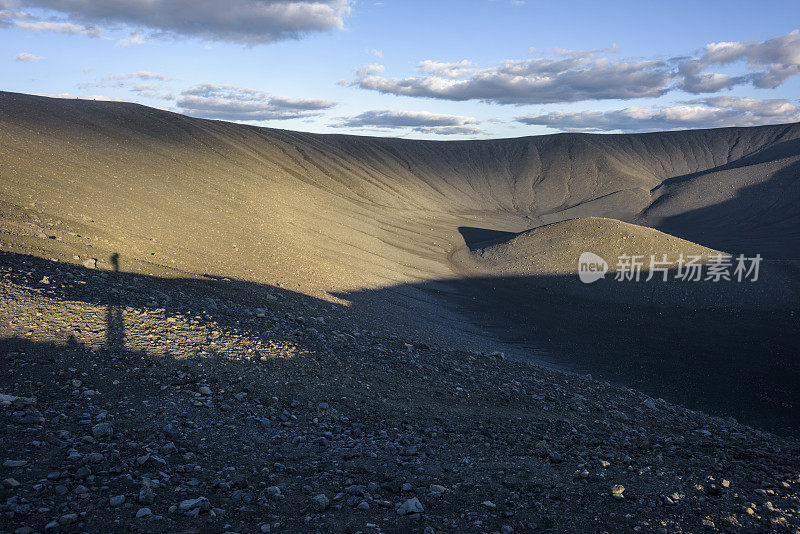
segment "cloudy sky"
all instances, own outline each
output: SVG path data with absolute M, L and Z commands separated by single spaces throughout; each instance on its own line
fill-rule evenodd
M 785 0 L 660 2 L 511 0 L 0 0 L 0 90 L 59 96 L 132 101 L 194 116 L 306 131 L 437 139 L 495 138 L 572 131 L 609 133 L 800 122 L 800 3 Z

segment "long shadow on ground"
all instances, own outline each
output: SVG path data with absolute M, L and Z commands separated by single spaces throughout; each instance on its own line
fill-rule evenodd
M 487 277 L 423 283 L 336 295 L 353 303 L 346 312 L 349 317 L 373 306 L 377 299 L 396 299 L 399 291 L 423 291 L 440 299 L 443 303 L 504 341 L 533 352 L 549 354 L 549 361 L 565 368 L 623 384 L 681 404 L 780 433 L 797 435 L 800 430 L 800 411 L 797 400 L 800 377 L 800 329 L 794 310 L 760 311 L 736 311 L 620 305 L 562 294 L 557 288 L 574 280 L 538 277 Z M 276 332 L 275 324 L 286 324 L 302 330 L 314 327 L 309 320 L 321 307 L 330 310 L 339 306 L 281 288 L 234 280 L 167 279 L 119 272 L 106 273 L 21 255 L 1 253 L 0 261 L 14 265 L 8 276 L 51 297 L 67 301 L 82 301 L 109 307 L 109 349 L 119 350 L 126 334 L 119 331 L 116 308 L 120 305 L 114 292 L 95 291 L 91 281 L 110 278 L 127 292 L 127 305 L 145 308 L 159 308 L 166 314 L 193 315 L 195 319 L 241 330 L 264 339 L 274 339 Z M 230 307 L 264 305 L 268 294 L 290 304 L 293 313 L 264 320 L 255 315 L 244 318 L 240 311 L 230 312 Z M 85 284 L 72 283 L 68 276 L 63 284 L 41 284 L 39 278 L 46 270 L 72 273 L 89 281 Z M 166 295 L 178 287 L 184 297 L 180 302 Z M 296 343 L 299 337 L 291 334 L 278 342 Z M 323 354 L 327 349 L 320 341 L 314 349 Z

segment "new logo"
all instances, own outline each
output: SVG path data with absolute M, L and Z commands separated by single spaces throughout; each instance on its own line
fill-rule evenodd
M 591 252 L 584 252 L 579 256 L 578 274 L 580 281 L 587 284 L 590 284 L 604 277 L 608 270 L 608 264 L 603 258 Z

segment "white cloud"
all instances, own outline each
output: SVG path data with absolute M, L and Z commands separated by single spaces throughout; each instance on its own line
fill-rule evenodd
M 473 64 L 467 60 L 463 60 L 459 62 L 450 63 L 446 62 L 438 62 L 426 60 L 419 63 L 417 67 L 420 71 L 436 76 L 454 79 L 458 79 L 467 77 L 479 72 L 479 69 L 474 68 Z
M 23 62 L 38 62 L 45 58 L 44 57 L 25 52 L 15 55 L 15 60 Z
M 70 33 L 82 33 L 96 26 L 113 27 L 123 25 L 159 36 L 179 36 L 251 44 L 267 43 L 287 39 L 297 39 L 311 33 L 343 28 L 345 19 L 350 13 L 350 0 L 228 0 L 224 2 L 208 1 L 168 0 L 153 1 L 129 0 L 100 1 L 95 0 L 11 0 L 17 5 L 56 11 L 64 17 L 62 21 L 15 22 L 19 27 Z
M 796 31 L 764 41 L 712 43 L 704 47 L 698 56 L 685 56 L 664 60 L 656 58 L 633 58 L 613 59 L 607 55 L 620 52 L 616 45 L 600 50 L 530 49 L 543 57 L 503 61 L 493 66 L 477 66 L 467 60 L 453 63 L 425 60 L 418 64 L 419 75 L 402 78 L 391 77 L 369 73 L 361 74 L 349 85 L 388 94 L 459 101 L 476 100 L 500 104 L 522 105 L 602 100 L 619 100 L 661 96 L 671 91 L 682 90 L 693 94 L 715 93 L 745 84 L 761 88 L 773 88 L 783 83 L 789 78 L 800 74 L 800 31 Z M 708 71 L 714 67 L 743 61 L 744 71 L 734 75 Z
M 481 122 L 472 117 L 432 113 L 424 111 L 374 110 L 365 112 L 355 116 L 342 118 L 338 123 L 333 124 L 334 127 L 347 128 L 366 128 L 395 129 L 408 128 L 414 131 L 425 133 L 433 133 L 443 135 L 472 135 L 484 133 L 481 129 L 473 126 Z
M 800 108 L 783 99 L 771 99 L 763 100 L 726 96 L 721 96 L 703 99 L 687 101 L 678 105 L 647 108 L 631 107 L 619 110 L 605 111 L 556 112 L 518 117 L 517 121 L 530 125 L 542 125 L 563 131 L 612 131 L 635 132 L 678 129 L 705 128 L 739 126 L 750 126 L 796 122 L 800 121 Z
M 725 42 L 711 43 L 705 47 L 699 59 L 700 63 L 705 66 L 729 64 L 744 59 L 749 69 L 754 70 L 742 78 L 761 88 L 773 88 L 783 83 L 790 77 L 800 74 L 800 31 L 795 30 L 789 33 L 762 42 L 756 41 Z
M 366 65 L 356 70 L 357 76 L 366 76 L 382 72 L 385 70 L 385 66 L 380 64 L 369 64 L 371 65 Z
M 668 91 L 676 76 L 664 62 L 652 60 L 612 60 L 590 51 L 580 54 L 569 51 L 570 55 L 520 60 L 507 60 L 494 67 L 477 67 L 465 60 L 454 64 L 427 60 L 418 64 L 422 76 L 404 78 L 390 78 L 372 75 L 360 76 L 351 84 L 362 88 L 390 94 L 460 101 L 475 100 L 503 104 L 535 104 L 607 99 L 621 99 L 660 96 Z
M 138 71 L 131 73 L 122 73 L 110 76 L 105 79 L 110 80 L 125 80 L 136 79 L 145 81 L 149 80 L 168 81 L 172 79 L 164 75 L 147 71 Z
M 133 92 L 145 97 L 161 100 L 174 100 L 175 98 L 173 94 L 165 89 L 164 87 L 158 84 L 135 84 L 128 86 L 128 89 Z
M 165 75 L 148 71 L 136 71 L 138 72 L 122 73 L 107 76 L 98 82 L 87 82 L 78 84 L 78 89 L 108 88 L 108 87 L 127 90 L 140 96 L 161 100 L 174 100 L 174 95 L 171 91 L 170 87 L 163 83 L 174 80 Z M 92 69 L 84 69 L 85 74 Z
M 245 121 L 262 121 L 292 119 L 317 115 L 322 111 L 335 106 L 334 102 L 318 99 L 298 99 L 276 96 L 257 90 L 226 85 L 200 84 L 181 92 L 176 104 L 185 113 L 195 116 L 217 119 Z
M 127 38 L 120 39 L 116 44 L 116 46 L 123 47 L 135 46 L 145 44 L 146 40 L 141 33 L 137 32 L 130 32 Z
M 81 34 L 90 37 L 100 37 L 100 32 L 97 27 L 80 25 L 69 22 L 43 21 L 37 21 L 15 20 L 14 23 L 19 28 L 36 31 L 44 31 L 63 34 Z

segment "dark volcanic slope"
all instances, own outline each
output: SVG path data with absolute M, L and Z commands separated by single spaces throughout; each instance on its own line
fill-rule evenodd
M 450 263 L 474 228 L 517 232 L 576 217 L 607 217 L 656 228 L 710 248 L 730 252 L 760 253 L 771 259 L 800 259 L 799 124 L 635 135 L 568 134 L 485 141 L 434 142 L 290 132 L 191 118 L 134 104 L 56 99 L 0 92 L 0 204 L 4 245 L 12 250 L 73 261 L 97 258 L 103 268 L 112 253 L 120 253 L 122 269 L 161 275 L 206 274 L 281 286 L 326 299 L 392 287 L 380 304 L 400 322 L 409 315 L 451 322 L 450 312 L 434 304 L 420 283 L 462 277 L 463 269 Z M 796 265 L 781 265 L 776 284 L 786 287 L 789 300 L 797 297 L 797 285 L 783 279 L 797 276 Z M 593 237 L 601 249 L 619 238 L 620 227 L 607 227 Z M 655 248 L 628 253 L 658 253 L 659 233 L 639 241 Z
M 463 229 L 480 228 L 518 232 L 565 219 L 589 216 L 609 217 L 657 228 L 713 249 L 761 254 L 769 258 L 800 258 L 800 183 L 798 179 L 800 124 L 632 135 L 558 135 L 484 141 L 435 142 L 290 132 L 191 118 L 134 104 L 48 98 L 0 92 L 0 204 L 4 243 L 13 250 L 69 260 L 98 258 L 101 268 L 112 253 L 120 253 L 122 269 L 162 275 L 180 272 L 221 276 L 288 287 L 322 298 L 387 287 L 397 287 L 390 301 L 400 321 L 410 306 L 418 313 L 430 297 L 408 284 L 456 277 L 449 255 L 464 247 Z M 447 312 L 434 305 L 427 310 L 431 318 L 449 317 Z
M 765 377 L 754 394 L 750 385 L 753 364 L 770 377 L 799 377 L 797 311 L 800 305 L 800 179 L 800 124 L 632 135 L 558 135 L 484 141 L 436 142 L 300 133 L 191 118 L 134 104 L 56 99 L 0 92 L 0 213 L 3 249 L 11 251 L 110 268 L 109 257 L 117 252 L 120 270 L 166 277 L 219 276 L 290 290 L 350 307 L 375 327 L 407 332 L 414 337 L 487 346 L 486 328 L 515 343 L 508 352 L 521 355 L 538 354 L 586 370 L 689 403 L 704 396 L 709 384 L 740 384 L 719 390 L 712 411 L 744 403 L 744 392 L 759 396 L 765 406 L 792 404 L 794 392 Z M 607 254 L 649 254 L 720 250 L 764 255 L 762 278 L 756 285 L 674 284 L 662 286 L 581 285 L 576 279 L 577 258 L 585 249 Z M 519 234 L 517 239 L 486 249 L 485 241 Z M 642 370 L 643 378 L 631 377 L 632 368 Z M 783 422 L 784 407 L 775 414 Z

